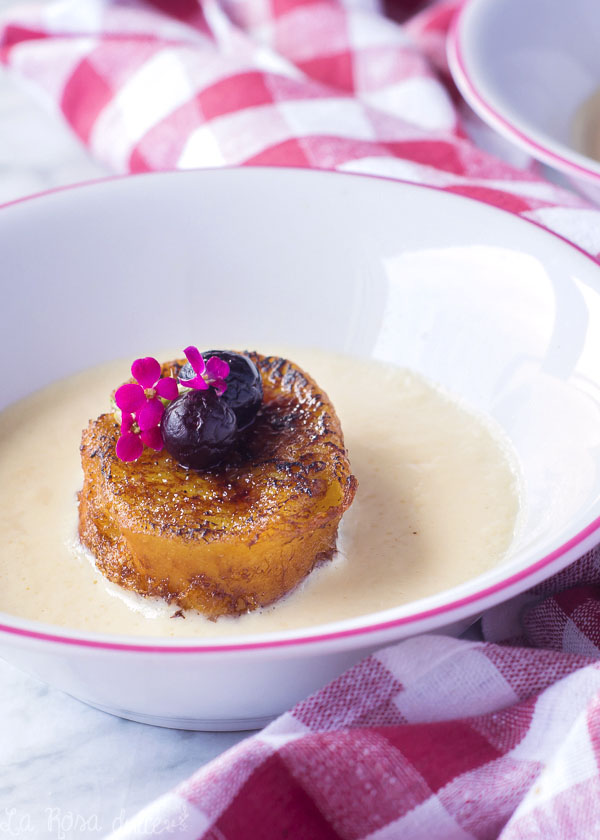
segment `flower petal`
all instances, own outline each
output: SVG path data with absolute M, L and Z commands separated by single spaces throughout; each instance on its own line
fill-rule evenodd
M 145 399 L 144 392 L 141 386 L 135 383 L 126 383 L 117 389 L 115 393 L 115 401 L 117 405 L 122 411 L 130 414 L 138 410 L 144 403 Z
M 126 433 L 119 438 L 116 445 L 116 453 L 118 458 L 125 462 L 135 461 L 139 458 L 143 451 L 143 443 L 137 435 L 130 433 Z
M 190 346 L 184 349 L 184 353 L 197 375 L 204 372 L 205 368 L 205 363 L 203 357 L 195 346 Z
M 150 429 L 142 431 L 140 435 L 141 439 L 145 445 L 153 449 L 158 452 L 162 450 L 164 446 L 164 443 L 159 426 L 156 426 Z
M 152 357 L 145 357 L 134 361 L 131 368 L 132 375 L 143 388 L 149 388 L 153 386 L 159 378 L 161 373 L 161 366 L 159 362 Z
M 120 431 L 120 435 L 124 435 L 130 432 L 132 427 L 134 423 L 134 419 L 133 415 L 122 412 Z
M 230 367 L 227 362 L 217 357 L 211 357 L 206 364 L 206 372 L 208 375 L 209 380 L 224 380 L 229 375 Z
M 208 390 L 208 384 L 201 375 L 198 375 L 192 379 L 186 380 L 181 380 L 181 384 L 187 388 L 199 390 Z
M 214 388 L 218 396 L 221 396 L 227 389 L 227 385 L 225 381 L 221 379 L 217 379 L 211 382 L 212 387 Z
M 165 399 L 172 400 L 176 399 L 178 395 L 177 381 L 172 377 L 166 377 L 159 380 L 156 384 L 156 390 L 159 396 Z
M 146 431 L 155 427 L 160 423 L 164 412 L 164 406 L 160 400 L 154 398 L 146 401 L 145 405 L 137 412 L 136 418 L 141 431 Z

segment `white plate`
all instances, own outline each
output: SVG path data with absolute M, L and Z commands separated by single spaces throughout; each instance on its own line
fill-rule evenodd
M 455 19 L 448 42 L 448 54 L 451 72 L 459 88 L 473 109 L 490 125 L 536 158 L 568 176 L 585 192 L 596 200 L 600 200 L 600 163 L 575 148 L 575 122 L 578 110 L 600 87 L 600 8 L 596 0 L 469 0 Z
M 416 369 L 495 418 L 515 445 L 523 470 L 527 503 L 520 536 L 504 564 L 452 590 L 397 608 L 302 631 L 219 641 L 106 636 L 63 629 L 0 614 L 0 651 L 5 658 L 79 698 L 117 714 L 164 725 L 204 728 L 250 727 L 280 712 L 376 647 L 406 636 L 467 622 L 483 610 L 526 589 L 566 565 L 599 541 L 600 515 L 600 269 L 590 258 L 558 237 L 501 210 L 434 189 L 379 179 L 299 170 L 243 169 L 139 175 L 51 193 L 0 209 L 0 247 L 4 268 L 1 405 L 55 379 L 109 358 L 135 357 L 142 346 L 176 346 L 201 323 L 205 344 L 303 344 L 373 356 Z

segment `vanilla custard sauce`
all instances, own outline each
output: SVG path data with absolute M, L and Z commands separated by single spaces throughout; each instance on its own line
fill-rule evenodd
M 593 95 L 586 99 L 576 112 L 573 122 L 572 131 L 573 144 L 576 150 L 593 159 L 600 161 L 600 88 L 598 88 Z
M 224 637 L 300 628 L 381 610 L 435 593 L 466 580 L 499 563 L 511 543 L 519 508 L 519 484 L 514 459 L 502 437 L 493 427 L 415 373 L 385 364 L 315 351 L 296 350 L 288 356 L 312 375 L 331 399 L 340 418 L 352 469 L 360 484 L 355 501 L 342 519 L 335 558 L 315 570 L 297 589 L 271 607 L 238 617 L 210 621 L 191 611 L 174 617 L 178 606 L 132 594 L 106 581 L 77 541 L 77 492 L 82 484 L 79 447 L 81 432 L 89 420 L 108 410 L 110 393 L 129 377 L 129 362 L 112 363 L 56 383 L 0 413 L 0 611 L 67 627 L 108 633 L 166 636 Z

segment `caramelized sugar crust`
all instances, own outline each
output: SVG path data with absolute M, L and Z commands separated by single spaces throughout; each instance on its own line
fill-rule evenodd
M 289 360 L 247 353 L 262 374 L 264 403 L 254 424 L 243 433 L 225 462 L 211 470 L 197 471 L 180 467 L 169 454 L 146 449 L 135 463 L 121 463 L 114 451 L 120 428 L 111 414 L 101 415 L 83 431 L 81 448 L 84 482 L 79 498 L 79 534 L 83 545 L 91 551 L 101 572 L 110 580 L 142 595 L 157 595 L 179 607 L 196 609 L 211 618 L 239 614 L 270 604 L 292 590 L 318 564 L 333 555 L 340 518 L 354 498 L 358 482 L 351 473 L 339 420 L 331 403 L 312 378 Z M 185 359 L 163 364 L 163 375 L 177 374 Z

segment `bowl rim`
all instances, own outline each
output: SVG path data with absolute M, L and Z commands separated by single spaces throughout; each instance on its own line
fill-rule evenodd
M 470 71 L 469 62 L 469 50 L 465 43 L 465 31 L 475 10 L 490 4 L 490 0 L 467 0 L 457 12 L 452 20 L 448 34 L 446 50 L 450 71 L 454 81 L 468 103 L 481 118 L 505 137 L 529 153 L 535 158 L 568 175 L 585 180 L 594 185 L 600 185 L 600 163 L 568 146 L 552 139 L 542 131 L 532 132 L 490 102 L 490 95 L 477 82 Z
M 410 614 L 362 626 L 319 632 L 306 628 L 304 634 L 280 639 L 273 632 L 255 640 L 239 641 L 239 635 L 229 642 L 225 636 L 199 645 L 194 637 L 170 638 L 112 634 L 72 629 L 0 612 L 0 632 L 21 638 L 84 648 L 144 653 L 223 653 L 310 646 L 350 638 L 360 638 L 366 646 L 373 635 L 411 624 L 418 624 L 445 613 L 449 613 L 449 622 L 477 614 L 477 605 L 485 601 L 480 609 L 487 609 L 504 600 L 498 594 L 519 584 L 518 594 L 527 588 L 520 585 L 525 579 L 532 578 L 531 586 L 543 577 L 543 570 L 571 554 L 571 560 L 558 567 L 556 571 L 579 557 L 593 545 L 600 544 L 600 539 L 592 540 L 595 534 L 600 535 L 600 514 L 566 541 L 534 562 L 502 579 L 468 594 Z M 450 193 L 443 186 L 424 184 L 383 175 L 324 170 L 307 170 L 321 175 L 391 182 L 419 190 L 442 193 L 456 201 L 485 206 L 491 211 L 516 219 L 526 227 L 533 226 L 581 255 L 600 272 L 600 261 L 579 245 L 535 220 L 524 217 L 512 210 L 460 194 Z M 3 211 L 16 205 L 27 204 L 53 195 L 136 178 L 159 178 L 165 176 L 184 176 L 189 173 L 256 170 L 272 173 L 274 167 L 255 166 L 243 167 L 232 166 L 185 170 L 170 170 L 129 174 L 118 174 L 56 187 L 18 198 L 0 205 L 0 218 Z M 276 171 L 307 172 L 299 167 L 276 167 Z M 444 592 L 453 592 L 451 588 L 411 603 L 426 603 L 430 597 L 437 597 Z M 462 610 L 458 616 L 452 614 Z

